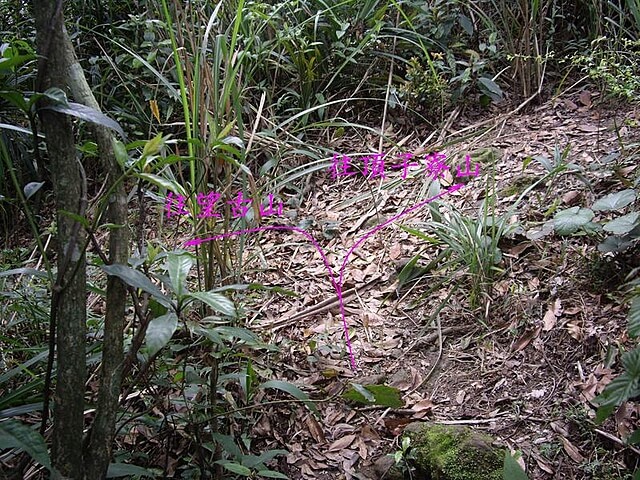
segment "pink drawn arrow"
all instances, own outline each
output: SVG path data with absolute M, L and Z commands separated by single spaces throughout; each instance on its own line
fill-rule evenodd
M 357 365 L 350 340 L 344 307 L 344 303 L 342 294 L 343 276 L 349 257 L 353 251 L 367 240 L 371 236 L 381 229 L 402 217 L 421 208 L 429 203 L 442 197 L 448 193 L 454 192 L 462 188 L 465 184 L 455 184 L 436 195 L 406 210 L 369 230 L 366 234 L 359 238 L 349 250 L 344 258 L 340 271 L 338 281 L 336 281 L 335 274 L 332 269 L 326 256 L 321 247 L 312 235 L 305 230 L 297 227 L 287 226 L 269 226 L 240 230 L 205 238 L 196 238 L 185 243 L 185 246 L 196 246 L 214 240 L 224 239 L 235 236 L 258 232 L 271 230 L 276 231 L 290 231 L 299 233 L 305 236 L 309 240 L 319 253 L 328 272 L 330 280 L 335 290 L 339 300 L 340 312 L 352 370 L 357 371 Z

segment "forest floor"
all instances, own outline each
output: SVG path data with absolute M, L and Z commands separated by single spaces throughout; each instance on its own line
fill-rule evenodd
M 385 178 L 366 178 L 361 175 L 332 177 L 330 170 L 314 176 L 296 208 L 284 207 L 288 223 L 306 229 L 321 245 L 337 281 L 348 251 L 342 283 L 345 317 L 357 369 L 351 368 L 339 302 L 330 274 L 317 249 L 298 232 L 266 231 L 248 243 L 245 255 L 248 281 L 295 290 L 296 296 L 261 293 L 246 310 L 255 312 L 247 326 L 261 332 L 281 350 L 277 359 L 255 360 L 255 370 L 270 369 L 270 377 L 292 382 L 318 401 L 319 417 L 312 415 L 303 404 L 266 405 L 250 435 L 266 448 L 287 448 L 290 452 L 277 469 L 295 479 L 384 479 L 370 467 L 376 459 L 399 449 L 398 441 L 405 425 L 416 420 L 466 425 L 490 434 L 499 445 L 521 451 L 530 479 L 624 479 L 638 463 L 638 451 L 623 445 L 621 440 L 638 427 L 638 404 L 628 403 L 602 425 L 596 425 L 593 399 L 619 370 L 619 351 L 630 344 L 626 332 L 626 309 L 620 289 L 627 272 L 638 263 L 637 255 L 608 259 L 596 251 L 597 240 L 584 236 L 559 237 L 541 227 L 560 208 L 589 205 L 604 194 L 621 189 L 619 178 L 634 178 L 638 161 L 617 163 L 611 154 L 637 139 L 639 115 L 635 110 L 596 108 L 583 93 L 490 123 L 493 128 L 442 151 L 458 167 L 468 152 L 481 171 L 461 188 L 437 199 L 442 214 L 452 204 L 471 219 L 482 222 L 481 202 L 494 190 L 497 194 L 496 212 L 508 215 L 512 231 L 499 240 L 502 257 L 489 288 L 474 300 L 468 290 L 473 280 L 466 269 L 445 267 L 436 258 L 443 248 L 408 232 L 407 227 L 430 233 L 430 204 L 401 215 L 432 196 L 424 169 L 413 168 L 404 179 L 402 168 L 385 170 Z M 361 384 L 385 383 L 402 391 L 403 408 L 359 406 L 339 396 L 351 382 Z M 532 157 L 543 156 L 552 162 L 568 146 L 566 161 L 579 165 L 594 189 L 590 191 L 577 176 L 567 172 L 537 186 L 513 209 L 518 196 L 546 172 Z M 333 144 L 337 153 L 377 151 L 377 138 L 341 138 Z M 422 139 L 416 135 L 405 138 L 403 150 L 387 153 L 425 155 Z M 483 120 L 466 117 L 450 126 L 451 137 L 462 137 L 460 131 Z M 450 174 L 442 179 L 443 190 L 456 181 Z M 411 271 L 405 267 L 417 254 L 420 258 Z M 282 224 L 275 216 L 268 222 Z

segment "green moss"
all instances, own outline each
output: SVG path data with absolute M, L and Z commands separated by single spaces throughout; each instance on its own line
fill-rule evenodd
M 473 431 L 467 428 L 448 426 L 423 424 L 413 431 L 411 437 L 418 470 L 430 480 L 503 480 L 502 469 L 504 452 L 491 446 L 491 438 Z

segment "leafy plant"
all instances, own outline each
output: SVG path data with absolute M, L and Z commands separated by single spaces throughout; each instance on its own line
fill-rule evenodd
M 627 328 L 629 336 L 636 341 L 636 347 L 622 354 L 621 359 L 623 372 L 613 379 L 598 396 L 594 399 L 594 403 L 599 406 L 596 416 L 596 421 L 600 423 L 613 413 L 615 409 L 623 403 L 630 400 L 637 401 L 640 396 L 640 345 L 637 341 L 640 337 L 640 281 L 636 280 L 629 283 L 631 287 L 631 303 L 627 318 L 628 323 Z M 635 430 L 625 441 L 630 444 L 640 444 L 640 430 Z M 640 474 L 640 469 L 634 473 L 634 479 Z
M 604 37 L 599 37 L 591 42 L 591 49 L 587 54 L 575 54 L 571 60 L 573 65 L 578 67 L 593 82 L 603 90 L 613 97 L 625 100 L 636 100 L 640 91 L 640 83 L 637 66 L 640 55 L 640 39 L 632 40 L 625 38 L 616 38 L 615 43 L 621 43 L 620 48 L 616 47 L 611 39 Z
M 415 469 L 412 467 L 412 463 L 416 458 L 415 452 L 411 448 L 411 438 L 408 436 L 403 436 L 401 443 L 400 448 L 393 453 L 388 455 L 393 457 L 396 467 L 400 468 L 403 473 L 413 479 L 413 473 Z
M 50 471 L 55 472 L 52 467 L 46 444 L 42 436 L 34 429 L 20 422 L 13 420 L 0 420 L 0 451 L 8 449 L 15 449 L 24 451 L 37 462 L 45 467 Z
M 355 383 L 351 383 L 351 387 L 347 391 L 342 394 L 343 398 L 367 405 L 379 405 L 394 408 L 402 407 L 404 404 L 398 389 L 384 385 L 362 385 Z
M 597 212 L 622 212 L 636 201 L 637 193 L 635 189 L 626 189 L 600 198 L 589 208 L 580 207 L 576 206 L 557 212 L 553 220 L 554 228 L 559 235 L 572 235 L 580 232 L 591 233 L 599 233 L 603 231 L 609 234 L 598 246 L 598 250 L 604 253 L 609 252 L 620 253 L 635 245 L 640 237 L 640 212 L 633 210 L 623 215 L 610 220 L 603 221 L 598 223 L 592 222 Z
M 468 269 L 468 275 L 470 286 L 469 302 L 473 307 L 477 307 L 491 286 L 494 275 L 501 271 L 498 266 L 502 259 L 502 253 L 499 247 L 500 240 L 517 226 L 508 223 L 508 215 L 497 215 L 490 206 L 490 202 L 486 199 L 479 209 L 477 215 L 466 215 L 453 207 L 442 208 L 441 202 L 434 201 L 428 204 L 432 219 L 425 225 L 427 232 L 403 227 L 408 232 L 434 245 L 444 245 L 448 253 L 458 263 Z
M 241 477 L 246 477 L 255 478 L 256 476 L 261 477 L 281 479 L 288 479 L 289 477 L 279 472 L 267 468 L 265 464 L 280 455 L 286 455 L 288 451 L 276 449 L 264 452 L 258 456 L 248 454 L 244 454 L 234 441 L 233 437 L 226 435 L 217 434 L 213 437 L 222 445 L 224 449 L 229 455 L 231 459 L 219 460 L 216 462 L 223 466 L 225 470 Z
M 465 3 L 438 0 L 427 5 L 422 2 L 408 2 L 409 8 L 404 21 L 417 38 L 422 49 L 425 66 L 413 55 L 405 61 L 405 80 L 398 91 L 408 106 L 419 111 L 431 111 L 436 108 L 443 112 L 466 98 L 471 91 L 480 93 L 480 101 L 483 105 L 502 99 L 503 93 L 491 71 L 499 57 L 496 31 L 491 31 L 486 34 L 464 12 Z M 404 41 L 397 48 L 402 52 Z
M 147 354 L 153 356 L 166 346 L 178 327 L 178 321 L 185 313 L 186 308 L 197 301 L 226 316 L 232 318 L 237 316 L 234 304 L 226 297 L 217 291 L 197 292 L 190 292 L 187 283 L 187 277 L 195 261 L 194 257 L 186 252 L 170 252 L 170 253 L 158 255 L 157 259 L 166 258 L 164 269 L 167 275 L 158 275 L 171 294 L 165 294 L 143 273 L 130 267 L 116 264 L 100 266 L 107 274 L 116 276 L 132 287 L 148 293 L 160 306 L 159 311 L 166 312 L 152 319 L 147 327 L 146 338 Z

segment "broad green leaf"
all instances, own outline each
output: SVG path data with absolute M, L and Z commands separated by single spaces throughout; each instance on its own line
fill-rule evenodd
M 107 473 L 105 478 L 116 478 L 126 476 L 134 476 L 132 475 L 151 477 L 155 478 L 156 474 L 144 468 L 135 465 L 120 463 L 113 463 L 109 465 Z
M 171 284 L 179 302 L 188 294 L 187 277 L 193 265 L 194 261 L 193 256 L 188 253 L 182 253 L 178 254 L 173 252 L 168 253 L 164 268 L 168 273 Z
M 640 381 L 640 346 L 627 352 L 622 355 L 621 360 L 624 369 L 631 377 L 636 379 L 636 382 Z
M 91 226 L 89 220 L 85 217 L 76 213 L 67 211 L 63 209 L 59 210 L 60 214 L 61 214 L 73 220 L 74 221 L 79 223 L 84 227 L 88 229 Z
M 234 437 L 218 433 L 212 433 L 213 439 L 221 445 L 224 451 L 228 454 L 233 458 L 238 459 L 242 459 L 243 455 L 241 451 L 237 445 L 236 445 Z
M 593 400 L 596 404 L 604 407 L 609 406 L 617 406 L 628 399 L 640 394 L 640 390 L 638 388 L 638 378 L 633 378 L 628 372 L 624 372 L 615 378 L 605 387 L 604 391 Z
M 599 223 L 591 221 L 582 226 L 582 230 L 588 234 L 591 235 L 595 235 L 603 231 L 602 227 Z
M 23 112 L 28 113 L 29 107 L 22 93 L 15 91 L 0 91 L 0 97 L 7 101 L 11 104 L 19 109 Z
M 249 343 L 252 344 L 257 344 L 261 343 L 260 339 L 252 332 L 245 328 L 222 325 L 215 327 L 215 331 L 221 336 L 230 338 L 234 337 Z
M 270 461 L 279 455 L 286 455 L 290 452 L 280 449 L 275 449 L 273 450 L 269 450 L 265 452 L 258 456 L 252 455 L 245 455 L 244 457 L 243 464 L 251 468 L 255 467 Z
M 187 324 L 190 332 L 193 334 L 205 337 L 207 338 L 217 345 L 224 346 L 224 342 L 221 336 L 217 333 L 215 328 L 206 328 L 194 322 L 189 322 L 188 320 Z
M 125 146 L 121 141 L 113 139 L 113 149 L 115 157 L 122 169 L 124 169 L 127 165 L 129 161 L 129 156 Z
M 47 109 L 73 116 L 82 120 L 101 125 L 117 132 L 122 138 L 126 138 L 124 131 L 119 124 L 119 123 L 97 110 L 81 104 L 72 102 L 68 102 L 66 106 L 61 104 L 49 105 L 42 108 Z
M 535 227 L 531 229 L 526 232 L 526 238 L 530 240 L 538 240 L 554 232 L 554 220 L 550 220 L 539 226 Z
M 289 480 L 289 477 L 282 473 L 270 470 L 261 470 L 259 471 L 258 472 L 258 476 L 269 478 L 272 478 Z
M 111 265 L 102 265 L 101 267 L 107 274 L 116 276 L 131 286 L 142 290 L 152 295 L 159 303 L 167 308 L 171 306 L 170 298 L 164 295 L 157 286 L 150 281 L 144 274 L 127 266 L 120 264 L 115 264 Z
M 148 325 L 145 337 L 145 341 L 149 355 L 153 355 L 163 348 L 170 340 L 177 328 L 178 322 L 177 314 L 170 312 L 162 316 L 152 319 Z
M 42 97 L 47 98 L 56 104 L 56 105 L 67 106 L 69 105 L 66 93 L 61 89 L 57 87 L 52 87 L 43 92 Z
M 222 466 L 226 469 L 233 473 L 241 475 L 248 477 L 252 475 L 252 471 L 248 468 L 244 466 L 237 463 L 229 462 L 227 463 L 223 463 Z
M 467 16 L 463 14 L 459 14 L 458 19 L 459 22 L 462 27 L 469 36 L 473 35 L 474 31 L 474 27 L 472 22 L 470 18 Z
M 592 209 L 598 211 L 610 211 L 619 210 L 634 202 L 636 198 L 636 194 L 634 189 L 627 189 L 622 191 L 607 195 L 604 197 L 598 200 L 593 204 Z
M 44 182 L 29 182 L 29 183 L 25 185 L 23 189 L 25 198 L 28 200 L 30 198 L 41 189 L 41 188 L 44 184 Z
M 629 232 L 635 228 L 638 224 L 638 220 L 640 216 L 640 212 L 632 212 L 630 213 L 612 220 L 605 224 L 603 227 L 604 230 L 610 233 L 621 235 L 625 234 Z
M 635 445 L 636 444 L 640 444 L 640 428 L 639 430 L 635 430 L 626 440 L 627 444 Z
M 640 336 L 640 294 L 634 297 L 631 303 L 628 315 L 628 327 L 629 335 L 635 338 Z
M 621 252 L 625 250 L 634 243 L 626 236 L 609 236 L 601 243 L 597 247 L 598 251 L 605 253 L 610 252 Z
M 222 294 L 211 291 L 205 292 L 194 292 L 187 294 L 188 297 L 201 301 L 216 311 L 221 313 L 226 316 L 235 317 L 237 316 L 235 306 L 231 300 Z
M 593 210 L 577 206 L 558 212 L 554 218 L 554 228 L 559 235 L 569 235 L 576 232 L 584 225 L 591 221 L 594 216 Z
M 352 388 L 343 393 L 341 397 L 367 405 L 378 405 L 396 408 L 402 407 L 404 404 L 401 397 L 400 391 L 396 388 L 384 385 L 367 385 L 363 387 L 373 396 L 373 401 L 369 400 L 367 396 L 363 395 L 359 390 L 355 388 L 356 384 L 352 384 Z
M 365 402 L 371 404 L 375 403 L 375 398 L 373 394 L 366 389 L 363 385 L 355 383 L 351 383 L 352 388 L 359 394 L 363 397 Z
M 402 440 L 402 451 L 405 452 L 409 449 L 411 442 L 411 438 L 407 436 L 404 436 Z
M 0 70 L 4 70 L 3 74 L 8 71 L 15 72 L 17 68 L 36 58 L 32 48 L 26 41 L 20 40 L 14 40 L 9 44 L 3 44 L 0 48 L 2 55 L 0 58 Z
M 509 451 L 505 451 L 505 455 L 503 473 L 503 480 L 529 480 L 528 477 L 514 457 L 512 457 Z
M 39 432 L 20 422 L 13 420 L 0 421 L 0 451 L 12 448 L 16 448 L 24 451 L 37 462 L 51 471 L 51 464 L 46 444 Z
M 142 156 L 144 157 L 158 154 L 165 143 L 165 140 L 161 133 L 159 133 L 153 138 L 147 141 L 144 146 Z
M 605 405 L 598 408 L 596 413 L 595 422 L 596 424 L 600 424 L 610 416 L 617 407 L 615 404 L 608 404 L 610 405 Z
M 272 388 L 280 390 L 291 395 L 295 398 L 304 402 L 307 407 L 317 416 L 319 415 L 316 405 L 312 402 L 310 402 L 307 394 L 294 385 L 288 382 L 277 380 L 271 380 L 261 384 L 259 388 L 263 389 Z
M 485 77 L 478 77 L 478 85 L 480 90 L 491 98 L 492 100 L 497 101 L 503 99 L 503 93 L 501 89 L 492 79 Z

